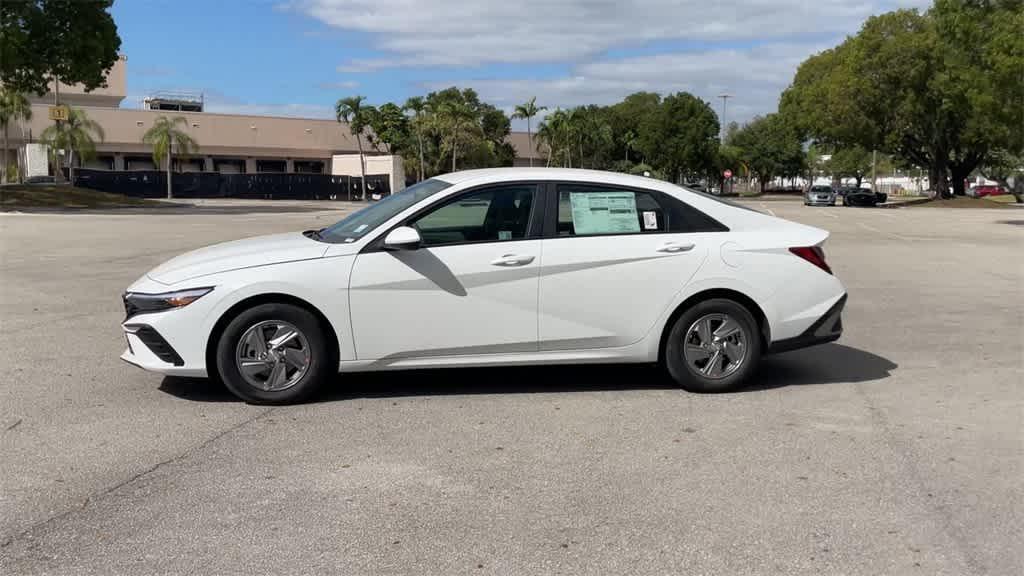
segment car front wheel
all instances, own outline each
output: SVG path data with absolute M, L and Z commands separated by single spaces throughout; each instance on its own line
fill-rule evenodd
M 695 392 L 720 392 L 734 388 L 743 382 L 755 369 L 761 355 L 761 341 L 755 320 L 749 311 L 739 303 L 726 299 L 710 299 L 694 306 L 679 316 L 671 328 L 665 350 L 665 367 L 674 380 L 684 389 Z
M 325 335 L 316 317 L 305 309 L 288 304 L 266 303 L 243 311 L 228 324 L 221 336 L 217 348 L 217 370 L 230 391 L 247 402 L 255 404 L 288 404 L 302 401 L 316 391 L 330 377 L 330 356 Z

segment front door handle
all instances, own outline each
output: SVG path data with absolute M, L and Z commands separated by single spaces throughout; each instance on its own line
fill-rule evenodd
M 534 256 L 510 254 L 506 254 L 490 262 L 491 264 L 497 266 L 522 266 L 530 263 L 534 260 Z
M 684 252 L 692 250 L 695 246 L 693 243 L 686 243 L 668 242 L 657 248 L 657 252 L 675 253 Z

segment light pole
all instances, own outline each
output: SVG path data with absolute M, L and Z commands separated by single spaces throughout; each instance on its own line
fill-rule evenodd
M 727 111 L 727 100 L 733 97 L 733 95 L 724 92 L 717 96 L 722 99 L 722 116 L 721 135 L 721 139 L 724 143 L 725 134 L 726 136 L 727 119 L 726 115 Z

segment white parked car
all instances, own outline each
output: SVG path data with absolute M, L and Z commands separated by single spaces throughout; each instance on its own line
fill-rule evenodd
M 144 369 L 171 375 L 219 377 L 237 396 L 254 403 L 289 403 L 302 400 L 340 372 L 463 366 L 495 366 L 576 363 L 662 363 L 671 377 L 687 390 L 706 392 L 731 389 L 753 374 L 761 355 L 834 340 L 840 336 L 845 289 L 826 264 L 821 246 L 828 232 L 776 218 L 657 180 L 601 171 L 533 168 L 465 171 L 432 178 L 369 206 L 324 229 L 251 238 L 212 246 L 181 255 L 148 272 L 123 294 L 127 316 L 123 324 L 128 346 L 121 358 Z

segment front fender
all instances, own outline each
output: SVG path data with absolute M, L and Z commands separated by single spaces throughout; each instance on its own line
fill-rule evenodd
M 197 338 L 204 351 L 216 324 L 229 310 L 248 299 L 269 294 L 282 294 L 304 301 L 319 311 L 329 321 L 339 345 L 339 359 L 343 361 L 355 359 L 349 311 L 348 284 L 354 257 L 349 256 L 285 263 L 263 267 L 240 270 L 204 277 L 204 281 L 216 286 L 215 292 L 220 296 L 205 317 L 200 328 L 201 339 Z

